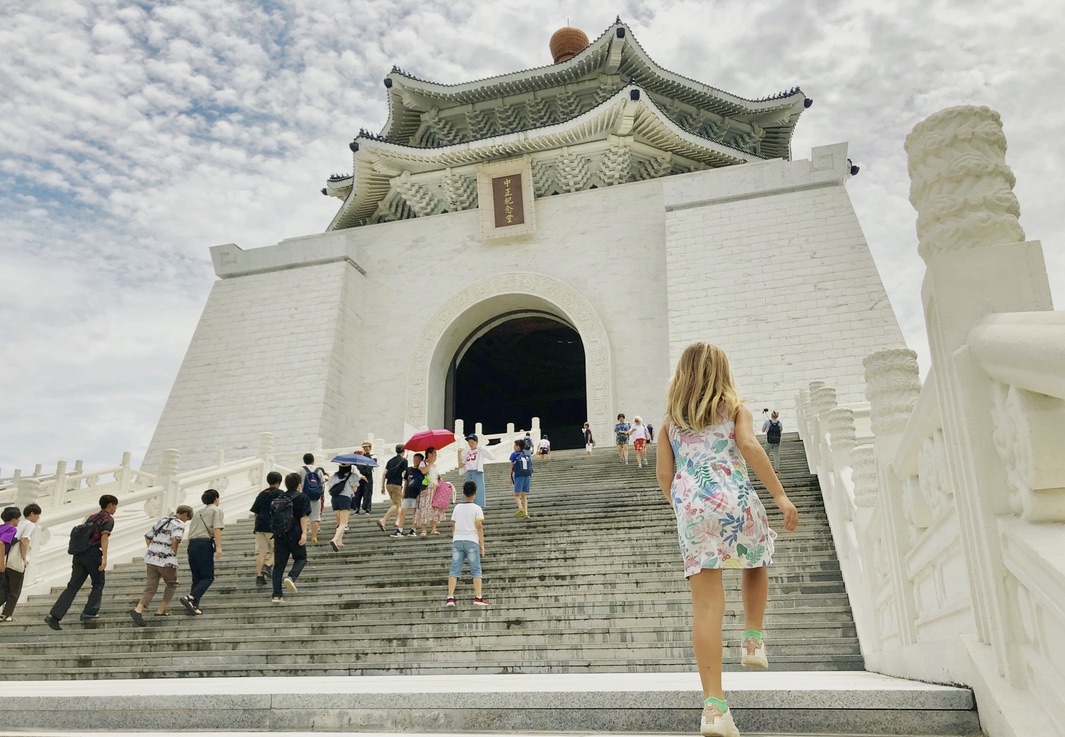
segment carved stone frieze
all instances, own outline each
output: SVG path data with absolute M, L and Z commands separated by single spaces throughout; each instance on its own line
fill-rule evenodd
M 856 506 L 863 508 L 870 508 L 876 505 L 878 497 L 878 482 L 874 447 L 869 444 L 862 444 L 854 447 L 851 452 L 852 478 L 854 489 Z
M 1065 522 L 1065 464 L 1061 460 L 1061 430 L 1065 425 L 1065 401 L 998 383 L 992 388 L 992 440 L 997 453 L 1004 465 L 1009 493 L 1009 508 L 1012 513 L 1022 516 L 1029 522 Z
M 462 314 L 475 305 L 495 296 L 511 294 L 531 295 L 547 301 L 556 306 L 569 320 L 581 337 L 585 351 L 587 397 L 590 419 L 602 421 L 609 419 L 611 411 L 611 391 L 610 346 L 605 327 L 592 306 L 580 293 L 560 281 L 538 274 L 518 272 L 493 276 L 473 283 L 453 296 L 442 305 L 424 327 L 415 346 L 408 373 L 407 420 L 412 426 L 420 427 L 426 424 L 428 413 L 427 405 L 431 363 L 441 336 Z
M 836 389 L 825 386 L 823 382 L 811 382 L 810 388 L 811 402 L 815 410 L 816 414 L 819 418 L 830 410 L 837 406 L 837 402 Z M 815 387 L 815 383 L 820 385 Z
M 863 361 L 867 386 L 866 396 L 870 403 L 870 419 L 874 434 L 880 436 L 900 433 L 904 430 L 915 405 L 921 389 L 916 353 L 908 349 L 897 348 L 878 351 L 870 355 Z
M 823 417 L 824 423 L 823 428 L 829 433 L 833 450 L 851 451 L 856 445 L 856 432 L 853 411 L 848 408 L 836 406 L 826 411 Z
M 1015 178 L 1005 162 L 1006 141 L 998 113 L 985 106 L 959 106 L 943 110 L 927 118 L 916 126 L 906 139 L 905 148 L 908 154 L 911 183 L 910 200 L 918 214 L 917 227 L 920 255 L 927 260 L 931 253 L 1023 241 L 1024 235 L 1019 223 L 1019 203 L 1013 192 Z
M 936 430 L 932 436 L 924 440 L 918 457 L 918 485 L 923 499 L 930 509 L 935 520 L 941 518 L 953 508 L 954 490 L 950 474 L 943 430 Z

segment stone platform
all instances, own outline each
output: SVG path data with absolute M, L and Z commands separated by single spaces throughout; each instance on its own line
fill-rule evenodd
M 182 734 L 263 731 L 292 735 L 303 733 L 508 733 L 527 732 L 619 734 L 692 733 L 697 725 L 701 699 L 697 675 L 689 673 L 559 674 L 280 678 L 166 679 L 6 683 L 0 707 L 0 735 L 61 733 L 120 733 Z M 743 734 L 799 735 L 979 735 L 979 722 L 970 690 L 890 678 L 866 672 L 726 673 L 726 691 Z

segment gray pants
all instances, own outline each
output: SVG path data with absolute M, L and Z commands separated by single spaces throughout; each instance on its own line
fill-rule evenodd
M 770 458 L 774 470 L 779 470 L 780 443 L 767 443 L 767 452 Z

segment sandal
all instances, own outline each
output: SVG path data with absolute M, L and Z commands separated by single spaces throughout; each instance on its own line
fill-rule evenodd
M 440 532 L 437 530 L 432 530 L 431 535 L 440 535 Z
M 428 536 L 427 535 L 426 531 L 423 530 L 420 534 L 420 538 L 424 539 Z
M 185 609 L 187 615 L 194 616 L 202 615 L 202 611 L 194 605 L 191 595 L 188 595 L 179 599 L 180 602 Z
M 169 611 L 165 611 L 163 612 L 156 612 L 153 616 L 160 617 L 168 617 L 172 615 Z
M 382 532 L 386 532 L 386 528 L 385 525 L 383 521 L 379 519 L 377 522 L 377 525 Z

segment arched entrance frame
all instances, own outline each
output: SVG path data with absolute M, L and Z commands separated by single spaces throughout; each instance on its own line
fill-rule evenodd
M 585 352 L 588 420 L 600 437 L 607 437 L 612 426 L 613 384 L 610 346 L 605 326 L 592 306 L 581 294 L 562 282 L 539 274 L 515 272 L 487 277 L 471 284 L 447 300 L 426 324 L 418 339 L 408 372 L 407 422 L 414 427 L 441 425 L 444 417 L 444 396 L 447 370 L 456 352 L 472 333 L 496 316 L 523 310 L 535 310 L 548 313 L 573 326 L 581 338 Z M 515 418 L 515 423 L 520 425 L 526 418 Z

